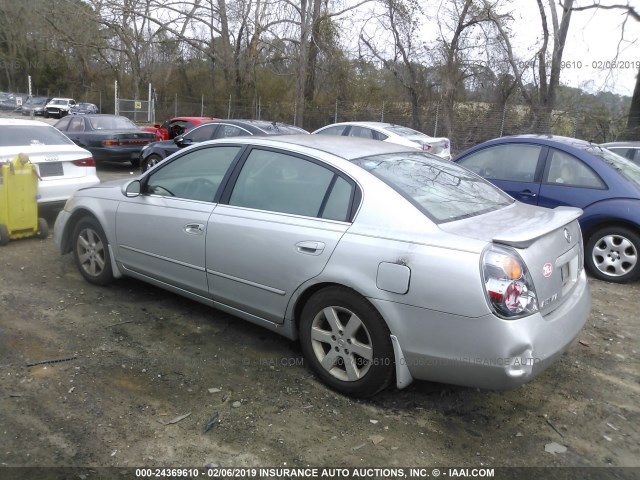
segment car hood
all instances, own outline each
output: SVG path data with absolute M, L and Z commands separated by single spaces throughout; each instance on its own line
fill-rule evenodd
M 444 231 L 457 235 L 484 241 L 504 244 L 519 248 L 527 248 L 537 239 L 553 231 L 570 223 L 582 214 L 582 209 L 571 207 L 559 207 L 551 209 L 529 205 L 517 201 L 505 208 L 482 215 L 481 221 L 476 217 L 438 225 Z

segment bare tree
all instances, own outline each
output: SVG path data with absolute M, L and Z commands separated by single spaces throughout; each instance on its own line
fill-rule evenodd
M 463 86 L 465 79 L 475 74 L 473 67 L 477 62 L 481 50 L 485 50 L 490 41 L 491 32 L 494 28 L 494 23 L 498 21 L 505 25 L 510 18 L 506 15 L 501 15 L 496 12 L 498 4 L 487 1 L 469 0 L 459 0 L 455 2 L 447 2 L 447 7 L 442 6 L 441 17 L 439 22 L 441 51 L 444 59 L 441 76 L 444 122 L 447 136 L 452 137 L 455 129 L 454 118 L 455 114 L 454 107 L 456 95 Z M 484 46 L 477 43 L 481 38 Z
M 640 140 L 640 68 L 639 66 L 627 120 L 626 128 L 623 136 L 630 140 Z M 625 3 L 604 4 L 599 1 L 592 1 L 592 3 L 587 5 L 579 5 L 572 8 L 573 11 L 582 11 L 595 9 L 608 10 L 616 10 L 621 11 L 627 15 L 627 17 L 640 22 L 640 11 L 628 1 Z M 622 35 L 624 35 L 624 22 L 623 24 Z
M 520 88 L 521 93 L 531 108 L 533 115 L 531 130 L 545 133 L 550 131 L 552 111 L 555 106 L 560 79 L 562 60 L 569 27 L 574 0 L 561 0 L 560 13 L 554 0 L 549 0 L 548 7 L 549 16 L 542 0 L 536 0 L 540 17 L 542 33 L 542 42 L 531 62 L 527 61 L 518 61 L 512 49 L 510 37 L 503 24 L 499 19 L 494 18 L 496 26 L 501 34 L 501 39 L 515 78 Z M 533 75 L 533 89 L 524 84 L 523 76 L 526 69 L 521 66 L 530 64 Z
M 371 25 L 365 25 L 360 34 L 360 40 L 370 54 L 381 63 L 394 75 L 406 93 L 411 107 L 412 119 L 412 128 L 422 130 L 422 106 L 425 92 L 428 87 L 424 66 L 419 61 L 425 57 L 424 43 L 420 39 L 421 18 L 424 12 L 417 0 L 382 0 L 384 12 L 371 18 L 375 23 L 371 31 Z M 380 35 L 380 29 L 390 34 L 392 41 L 390 49 L 386 41 L 387 35 Z

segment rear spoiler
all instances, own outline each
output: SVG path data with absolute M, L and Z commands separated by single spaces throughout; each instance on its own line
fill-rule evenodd
M 519 232 L 511 235 L 507 234 L 494 237 L 492 240 L 495 243 L 508 245 L 517 248 L 527 248 L 537 239 L 552 231 L 564 226 L 579 218 L 583 212 L 580 208 L 561 206 L 553 209 L 554 214 L 550 221 L 537 226 L 533 226 L 525 232 Z

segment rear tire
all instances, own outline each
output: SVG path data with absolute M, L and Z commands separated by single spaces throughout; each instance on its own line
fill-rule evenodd
M 138 158 L 136 159 L 134 159 L 130 160 L 130 162 L 134 168 L 139 168 L 140 166 L 140 159 Z
M 109 283 L 114 280 L 111 263 L 108 240 L 102 228 L 97 220 L 93 217 L 84 217 L 75 226 L 72 239 L 73 243 L 73 253 L 75 262 L 82 276 L 90 283 L 97 285 L 104 285 Z
M 36 236 L 41 239 L 45 239 L 48 238 L 49 232 L 49 227 L 47 221 L 43 218 L 39 217 L 41 218 L 38 218 L 38 231 L 36 232 Z
M 0 224 L 0 246 L 6 246 L 9 242 L 10 240 L 9 235 L 9 231 L 7 226 L 3 224 Z
M 300 340 L 303 353 L 311 368 L 324 383 L 343 394 L 356 397 L 368 397 L 374 395 L 388 386 L 392 381 L 394 374 L 394 355 L 388 327 L 379 313 L 367 300 L 351 290 L 341 287 L 328 287 L 314 294 L 303 308 L 300 324 Z
M 593 276 L 598 279 L 614 283 L 627 283 L 640 277 L 640 236 L 635 232 L 627 228 L 613 226 L 601 229 L 594 233 L 586 243 L 585 252 L 585 265 Z

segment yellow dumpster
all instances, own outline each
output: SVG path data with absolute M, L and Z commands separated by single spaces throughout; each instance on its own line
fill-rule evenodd
M 0 169 L 0 246 L 6 245 L 12 239 L 35 236 L 42 238 L 47 238 L 49 232 L 46 220 L 38 217 L 37 193 L 38 181 L 37 172 L 34 165 L 30 163 L 27 155 L 19 154 L 14 160 L 1 164 Z

